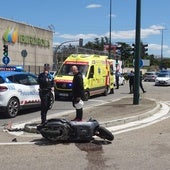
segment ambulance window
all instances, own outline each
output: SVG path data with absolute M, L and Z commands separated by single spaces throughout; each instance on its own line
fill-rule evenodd
M 114 75 L 113 67 L 114 66 L 110 65 L 110 74 L 113 75 Z
M 82 74 L 82 75 L 86 76 L 87 75 L 87 71 L 89 66 L 87 65 L 80 65 L 78 69 L 79 69 L 79 70 Z
M 94 66 L 91 66 L 89 74 L 89 78 L 93 78 L 94 72 Z
M 66 64 L 64 64 L 61 68 L 58 73 L 60 75 L 68 75 L 71 69 L 72 65 Z

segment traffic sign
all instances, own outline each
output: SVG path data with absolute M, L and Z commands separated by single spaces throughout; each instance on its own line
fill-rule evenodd
M 7 56 L 4 56 L 2 59 L 3 64 L 7 65 L 8 63 L 9 65 L 10 60 L 11 59 Z
M 139 65 L 140 68 L 143 67 L 143 60 L 141 59 L 140 58 Z
M 144 62 L 141 58 L 139 61 L 139 65 L 140 69 L 142 66 L 143 68 Z M 135 60 L 133 60 L 133 67 L 135 64 Z
M 27 55 L 27 51 L 26 50 L 22 50 L 21 53 L 22 57 L 26 57 Z

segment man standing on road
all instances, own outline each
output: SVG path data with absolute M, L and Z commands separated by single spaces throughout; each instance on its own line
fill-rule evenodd
M 72 90 L 73 100 L 72 98 L 73 107 L 77 108 L 76 109 L 76 115 L 75 119 L 72 120 L 75 121 L 81 121 L 83 117 L 83 106 L 84 104 L 82 100 L 84 97 L 84 87 L 82 74 L 79 72 L 77 66 L 73 65 L 75 66 L 72 66 L 72 70 L 74 77 L 73 76 L 72 86 Z
M 47 111 L 49 110 L 51 102 L 51 97 L 52 93 L 51 92 L 53 89 L 54 83 L 52 75 L 49 73 L 50 67 L 50 65 L 48 64 L 44 64 L 44 70 L 43 72 L 39 74 L 38 78 L 39 88 L 39 93 L 41 101 L 41 123 L 42 125 L 46 123 Z

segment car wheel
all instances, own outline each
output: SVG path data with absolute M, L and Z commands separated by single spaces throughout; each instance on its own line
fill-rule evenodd
M 16 115 L 17 115 L 19 111 L 19 107 L 20 107 L 18 99 L 14 98 L 11 98 L 8 103 L 7 108 L 7 116 L 11 118 L 16 117 Z

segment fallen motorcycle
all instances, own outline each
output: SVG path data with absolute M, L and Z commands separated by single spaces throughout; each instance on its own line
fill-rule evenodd
M 57 118 L 59 119 L 51 119 L 47 121 L 44 125 L 41 125 L 37 126 L 37 131 L 45 138 L 53 142 L 62 141 L 90 141 L 94 139 L 93 136 L 97 136 L 103 139 L 108 139 L 106 140 L 112 141 L 114 138 L 113 134 L 108 130 L 106 128 L 99 125 L 98 121 L 91 118 L 87 121 L 85 122 L 81 121 L 81 122 L 74 121 L 70 121 L 66 119 L 62 118 Z

